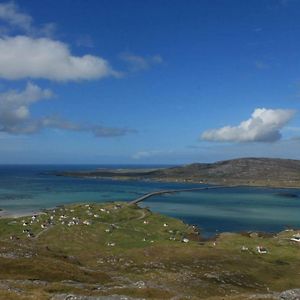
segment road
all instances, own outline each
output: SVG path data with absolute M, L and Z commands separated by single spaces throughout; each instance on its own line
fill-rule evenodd
M 183 192 L 201 191 L 205 190 L 218 189 L 228 188 L 237 187 L 235 186 L 211 186 L 207 187 L 193 188 L 182 189 L 164 190 L 156 191 L 148 193 L 134 200 L 129 203 L 131 205 L 137 204 L 151 197 L 159 195 L 174 193 Z

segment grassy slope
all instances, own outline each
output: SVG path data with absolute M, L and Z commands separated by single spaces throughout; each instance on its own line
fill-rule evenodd
M 181 299 L 211 299 L 247 299 L 249 295 L 270 293 L 270 291 L 280 291 L 300 286 L 300 245 L 288 239 L 296 232 L 286 231 L 275 236 L 261 237 L 256 234 L 247 235 L 235 234 L 223 234 L 215 241 L 199 242 L 193 229 L 178 220 L 156 214 L 144 209 L 122 203 L 120 208 L 115 209 L 115 204 L 96 205 L 92 203 L 89 208 L 84 205 L 73 205 L 47 212 L 41 216 L 29 226 L 22 225 L 22 220 L 30 221 L 29 217 L 14 219 L 0 219 L 0 299 L 50 299 L 54 294 L 103 295 L 117 294 L 150 299 L 169 299 L 177 295 Z M 82 224 L 71 226 L 65 225 L 74 217 L 91 221 L 91 225 Z M 43 230 L 40 225 L 51 216 L 55 224 Z M 270 250 L 267 255 L 258 254 L 255 249 L 258 244 Z M 36 238 L 29 238 L 21 231 L 30 227 Z M 63 225 L 59 219 L 61 214 L 68 216 Z M 182 237 L 189 237 L 190 243 L 181 243 Z M 248 251 L 241 252 L 242 245 L 248 247 Z M 11 234 L 20 239 L 10 240 Z M 107 245 L 115 242 L 114 246 Z M 93 217 L 94 213 L 100 217 Z M 111 229 L 110 233 L 105 231 Z

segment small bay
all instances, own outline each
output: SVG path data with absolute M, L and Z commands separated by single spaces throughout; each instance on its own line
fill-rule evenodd
M 289 227 L 300 228 L 300 189 L 279 189 L 269 188 L 240 187 L 215 190 L 210 190 L 195 192 L 186 192 L 150 197 L 140 206 L 148 207 L 153 211 L 179 218 L 188 223 L 196 225 L 202 229 L 204 235 L 209 236 L 226 231 L 255 231 L 276 232 Z M 122 181 L 106 179 L 75 178 L 56 176 L 56 173 L 65 170 L 75 171 L 80 170 L 91 170 L 104 167 L 115 168 L 125 167 L 129 168 L 138 166 L 65 165 L 36 165 L 32 166 L 28 165 L 19 166 L 4 165 L 0 167 L 0 208 L 6 213 L 28 213 L 69 203 L 82 202 L 130 201 L 146 193 L 158 190 L 169 189 L 179 189 L 202 186 L 193 184 L 135 181 Z

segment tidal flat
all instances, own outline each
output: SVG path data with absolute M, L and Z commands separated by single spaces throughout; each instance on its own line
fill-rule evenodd
M 72 204 L 45 210 L 42 214 L 13 218 L 0 218 L 0 299 L 161 299 L 288 299 L 282 297 L 284 291 L 294 289 L 300 286 L 300 244 L 297 240 L 300 234 L 300 230 L 289 229 L 275 234 L 263 234 L 255 232 L 233 233 L 222 233 L 210 239 L 204 239 L 198 232 L 197 227 L 186 224 L 180 220 L 155 213 L 148 209 L 122 202 L 113 202 L 104 204 L 94 203 Z

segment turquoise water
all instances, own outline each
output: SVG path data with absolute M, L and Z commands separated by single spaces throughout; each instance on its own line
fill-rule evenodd
M 220 190 L 210 190 L 198 192 L 184 192 L 176 194 L 157 196 L 146 200 L 142 205 L 160 213 L 179 218 L 188 223 L 198 225 L 203 231 L 205 235 L 210 235 L 224 231 L 247 231 L 251 230 L 273 232 L 289 227 L 295 227 L 300 228 L 300 189 L 285 190 L 281 189 L 251 188 L 245 187 Z M 176 189 L 200 186 L 189 184 L 144 182 L 134 181 L 123 181 L 71 178 L 55 176 L 55 172 L 63 170 L 71 170 L 94 169 L 102 166 L 0 166 L 0 208 L 8 212 L 20 213 L 36 211 L 44 208 L 48 208 L 63 204 L 78 202 L 102 202 L 116 200 L 122 200 L 127 201 L 132 200 L 145 193 L 162 189 Z

